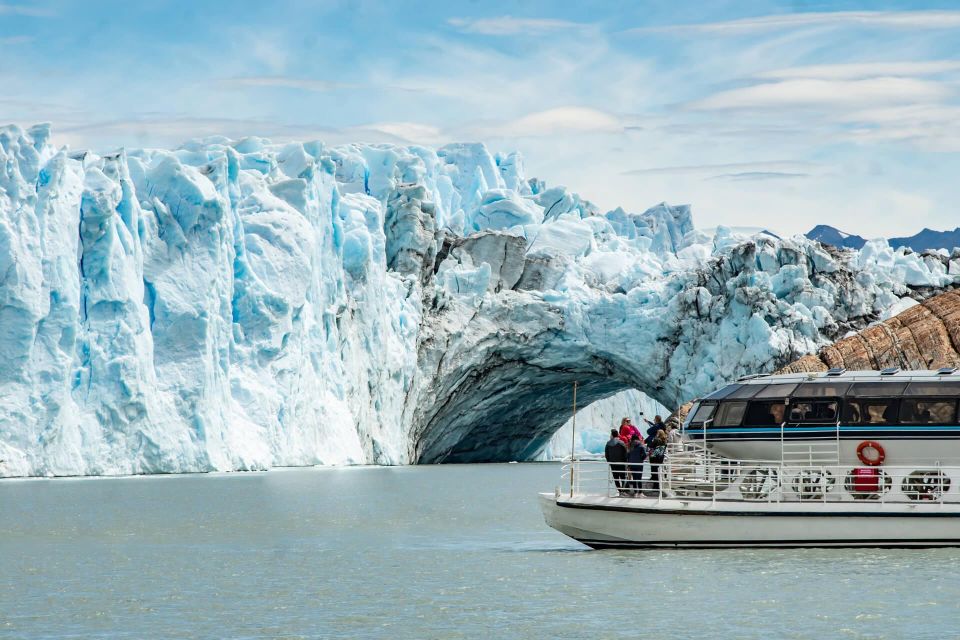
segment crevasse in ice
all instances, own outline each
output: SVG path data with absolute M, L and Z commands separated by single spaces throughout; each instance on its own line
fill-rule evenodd
M 435 149 L 381 145 L 325 146 L 319 142 L 279 144 L 260 139 L 202 139 L 173 150 L 124 150 L 105 155 L 54 148 L 47 125 L 0 130 L 0 475 L 116 474 L 269 468 L 278 465 L 381 463 L 528 459 L 540 454 L 569 415 L 571 383 L 579 382 L 581 406 L 633 388 L 669 408 L 743 373 L 771 369 L 957 281 L 957 256 L 945 252 L 920 255 L 872 241 L 859 252 L 839 253 L 802 238 L 746 237 L 720 227 L 713 236 L 695 231 L 689 207 L 660 204 L 642 213 L 600 210 L 573 192 L 526 177 L 518 154 L 492 154 L 480 144 L 456 144 Z M 634 394 L 612 406 L 611 411 L 641 408 L 644 396 Z

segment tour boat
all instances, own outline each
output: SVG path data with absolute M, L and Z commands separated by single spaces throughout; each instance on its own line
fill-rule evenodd
M 593 548 L 768 547 L 919 547 L 960 546 L 960 374 L 954 367 L 933 371 L 847 371 L 837 368 L 823 373 L 749 376 L 696 401 L 682 424 L 682 442 L 673 445 L 660 471 L 659 487 L 646 478 L 638 485 L 630 465 L 576 460 L 565 466 L 562 487 L 539 496 L 546 522 L 559 531 Z

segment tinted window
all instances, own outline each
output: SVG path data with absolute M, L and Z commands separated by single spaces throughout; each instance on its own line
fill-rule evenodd
M 907 383 L 903 382 L 891 382 L 887 383 L 879 382 L 872 382 L 868 383 L 854 383 L 848 391 L 846 395 L 857 397 L 875 397 L 896 396 L 901 395 L 906 387 Z
M 809 422 L 826 423 L 831 423 L 836 422 L 838 401 L 793 401 L 789 408 L 789 413 L 788 422 L 793 423 Z
M 755 384 L 750 385 L 743 385 L 728 396 L 728 399 L 746 399 L 754 397 L 757 393 L 765 387 L 765 385 Z
M 746 414 L 746 418 L 744 424 L 750 426 L 779 426 L 784 422 L 784 418 L 786 414 L 786 406 L 782 400 L 780 401 L 767 401 L 761 402 L 755 401 L 750 403 Z
M 705 403 L 699 405 L 691 420 L 691 424 L 701 424 L 712 417 L 717 405 L 710 403 Z
M 844 422 L 851 424 L 892 424 L 897 422 L 899 399 L 847 399 L 844 411 Z
M 707 396 L 705 399 L 716 400 L 726 398 L 729 394 L 738 389 L 741 386 L 736 384 L 732 384 L 724 387 L 718 390 Z
M 954 382 L 910 382 L 903 395 L 912 396 L 956 396 L 960 395 L 960 383 Z
M 776 398 L 781 399 L 790 396 L 796 388 L 798 384 L 772 384 L 766 386 L 753 397 L 756 399 L 761 399 Z
M 716 416 L 714 423 L 715 426 L 740 426 L 747 406 L 747 402 L 722 402 Z
M 901 422 L 909 424 L 951 424 L 955 422 L 956 412 L 956 402 L 952 400 L 922 400 L 904 399 L 901 403 L 900 416 Z
M 793 395 L 797 397 L 807 398 L 824 397 L 836 397 L 843 396 L 851 384 L 847 382 L 828 382 L 826 383 L 809 383 L 801 384 Z

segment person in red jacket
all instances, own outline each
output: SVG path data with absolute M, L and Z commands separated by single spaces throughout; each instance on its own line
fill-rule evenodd
M 633 435 L 640 437 L 640 431 L 632 423 L 630 418 L 624 417 L 621 422 L 619 430 L 619 437 L 624 443 L 629 448 Z

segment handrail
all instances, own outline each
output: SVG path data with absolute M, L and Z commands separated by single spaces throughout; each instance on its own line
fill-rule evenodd
M 960 466 L 945 466 L 938 461 L 924 465 L 901 465 L 863 468 L 852 464 L 796 464 L 785 461 L 745 460 L 724 458 L 689 443 L 676 443 L 668 446 L 669 455 L 655 471 L 649 463 L 609 463 L 602 461 L 578 461 L 563 466 L 562 478 L 572 471 L 575 477 L 574 496 L 594 496 L 691 500 L 720 501 L 832 503 L 874 501 L 878 503 L 935 504 L 960 503 Z

